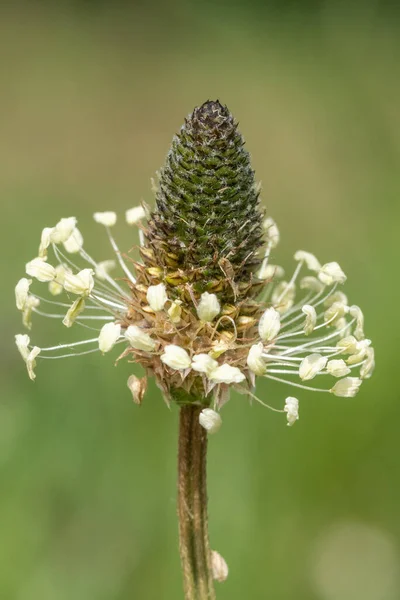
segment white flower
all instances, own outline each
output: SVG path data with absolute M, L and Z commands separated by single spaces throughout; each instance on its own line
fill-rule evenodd
M 199 422 L 202 427 L 210 434 L 214 434 L 214 433 L 218 432 L 222 424 L 222 420 L 220 416 L 217 412 L 209 408 L 207 408 L 202 410 L 199 416 Z
M 218 362 L 208 355 L 209 354 L 202 353 L 193 356 L 191 365 L 192 369 L 201 373 L 205 373 L 209 377 L 212 372 L 218 367 Z
M 266 264 L 267 265 L 262 265 L 257 275 L 258 278 L 263 280 L 276 278 L 277 279 L 281 279 L 284 275 L 284 270 L 281 266 Z
M 261 341 L 260 343 L 252 345 L 249 351 L 247 358 L 247 364 L 250 370 L 254 373 L 259 376 L 264 375 L 266 370 L 266 366 L 265 362 L 262 357 L 263 349 L 263 345 Z
M 111 227 L 114 226 L 117 220 L 117 216 L 115 212 L 111 211 L 106 211 L 104 212 L 97 212 L 93 214 L 93 217 L 96 222 L 103 225 L 107 227 Z
M 327 372 L 335 377 L 344 377 L 350 373 L 351 369 L 348 367 L 343 359 L 336 360 L 330 360 L 327 364 Z
M 74 217 L 70 217 L 68 218 L 63 218 L 58 222 L 54 228 L 51 228 L 50 241 L 55 244 L 64 243 L 69 239 L 73 232 L 76 226 L 77 219 Z M 42 233 L 42 237 L 46 243 L 47 239 L 47 235 Z
M 348 298 L 342 291 L 338 290 L 334 292 L 334 293 L 329 295 L 324 302 L 324 307 L 328 308 L 333 304 L 336 302 L 340 302 L 341 304 L 348 305 Z
M 39 257 L 32 260 L 26 264 L 26 273 L 31 276 L 36 278 L 39 282 L 48 282 L 54 279 L 56 275 L 55 268 Z
M 147 216 L 146 215 L 144 208 L 141 206 L 136 206 L 126 211 L 125 215 L 127 224 L 130 225 L 134 225 L 138 223 Z
M 181 307 L 182 301 L 178 300 L 175 300 L 171 305 L 167 312 L 172 323 L 179 323 L 181 319 L 182 309 Z
M 320 270 L 318 276 L 321 282 L 329 286 L 335 283 L 344 283 L 348 279 L 337 262 L 331 262 L 323 265 Z
M 26 360 L 26 364 L 28 372 L 28 374 L 31 380 L 34 380 L 36 377 L 34 370 L 36 366 L 36 358 L 41 351 L 41 348 L 34 346 L 28 355 Z
M 211 551 L 211 563 L 212 567 L 213 579 L 221 583 L 222 582 L 226 581 L 229 573 L 228 565 L 222 556 L 216 551 Z
M 83 237 L 80 231 L 75 226 L 70 236 L 66 240 L 62 242 L 64 247 L 67 252 L 72 254 L 80 252 L 83 246 Z
M 209 377 L 210 380 L 216 383 L 224 383 L 228 384 L 235 383 L 239 383 L 245 380 L 245 375 L 241 372 L 239 368 L 230 366 L 229 364 L 223 364 L 212 371 Z
M 30 339 L 28 335 L 26 334 L 18 334 L 16 335 L 15 336 L 15 341 L 18 349 L 25 362 L 30 352 L 29 349 Z
M 47 256 L 47 249 L 50 245 L 52 242 L 52 236 L 55 229 L 56 228 L 50 227 L 46 227 L 42 230 L 40 246 L 39 247 L 38 256 L 45 259 Z
M 338 301 L 331 304 L 327 309 L 324 314 L 324 321 L 329 323 L 330 326 L 335 326 L 337 322 L 345 316 L 348 312 L 348 306 Z
M 78 295 L 83 296 L 89 296 L 93 289 L 94 285 L 93 275 L 94 271 L 89 268 L 87 268 L 80 271 L 75 275 L 69 272 L 64 272 L 64 289 L 68 292 Z
M 367 350 L 366 354 L 366 358 L 363 364 L 360 369 L 360 375 L 361 379 L 366 379 L 370 378 L 375 367 L 374 349 L 370 346 Z
M 346 377 L 346 378 L 338 380 L 330 391 L 332 393 L 337 396 L 342 397 L 354 397 L 357 393 L 362 382 L 362 380 L 358 378 L 352 377 Z
M 189 355 L 186 350 L 177 345 L 171 344 L 164 347 L 164 353 L 160 357 L 162 362 L 173 369 L 178 370 L 183 370 L 189 368 L 191 365 L 191 360 Z
M 291 426 L 299 419 L 299 415 L 298 411 L 299 407 L 299 402 L 297 398 L 293 397 L 287 397 L 285 401 L 285 405 L 283 410 L 287 413 L 287 422 L 288 420 L 287 426 Z
M 307 267 L 309 270 L 318 272 L 321 268 L 321 265 L 317 258 L 312 254 L 308 252 L 300 250 L 295 253 L 294 258 L 297 261 L 303 261 L 306 263 Z
M 168 300 L 165 284 L 161 283 L 157 285 L 152 285 L 148 287 L 147 293 L 146 298 L 147 296 L 147 301 L 151 309 L 155 312 L 163 310 L 165 304 Z
M 354 336 L 350 335 L 345 337 L 337 342 L 336 347 L 343 350 L 341 351 L 345 354 L 354 354 L 358 352 L 359 346 L 357 341 Z
M 259 321 L 258 329 L 260 337 L 263 342 L 267 342 L 272 340 L 278 335 L 280 328 L 280 314 L 275 308 L 271 307 L 266 309 Z
M 368 339 L 364 339 L 357 342 L 356 348 L 356 352 L 351 355 L 347 360 L 347 364 L 353 365 L 359 363 L 365 356 L 372 341 Z
M 365 338 L 364 329 L 364 316 L 359 306 L 354 305 L 350 307 L 349 311 L 352 317 L 356 318 L 356 327 L 354 331 L 354 335 L 357 340 L 362 340 Z
M 197 307 L 197 314 L 200 320 L 204 322 L 212 322 L 216 316 L 220 313 L 221 307 L 217 297 L 215 294 L 209 294 L 208 292 L 204 292 L 201 296 L 200 301 Z
M 270 244 L 271 248 L 275 248 L 279 242 L 280 236 L 278 228 L 275 222 L 271 217 L 267 217 L 263 223 L 263 229 L 266 231 L 268 243 Z
M 68 310 L 63 320 L 63 325 L 69 328 L 73 325 L 76 319 L 79 315 L 84 310 L 85 306 L 85 301 L 83 297 L 80 297 L 76 299 Z
M 312 276 L 306 276 L 300 280 L 300 288 L 303 289 L 307 289 L 313 292 L 317 293 L 321 292 L 324 287 L 324 286 L 316 277 Z
M 327 362 L 327 358 L 320 355 L 321 354 L 313 353 L 304 358 L 301 363 L 299 369 L 299 374 L 300 378 L 304 381 L 313 379 L 325 366 Z
M 112 349 L 119 338 L 121 333 L 121 325 L 116 323 L 110 322 L 112 323 L 106 323 L 102 328 L 100 332 L 99 337 L 98 344 L 99 342 L 99 348 L 102 353 L 106 353 Z
M 32 280 L 25 278 L 21 278 L 18 282 L 15 288 L 15 293 L 16 303 L 17 309 L 22 311 L 24 309 L 28 296 L 29 290 Z
M 95 270 L 95 275 L 99 280 L 103 281 L 107 279 L 107 277 L 112 270 L 115 269 L 116 265 L 116 261 L 111 259 L 109 260 L 105 260 L 98 263 L 97 264 Z
M 317 319 L 317 314 L 315 308 L 311 305 L 303 305 L 302 310 L 306 317 L 303 328 L 305 334 L 310 335 L 313 331 L 316 325 Z
M 156 347 L 156 343 L 144 330 L 139 327 L 134 325 L 130 325 L 126 330 L 124 334 L 125 338 L 127 339 L 132 347 L 136 349 L 141 350 L 148 352 L 152 352 Z
M 35 359 L 41 350 L 39 347 L 35 346 L 29 351 L 29 346 L 30 340 L 29 336 L 25 334 L 17 334 L 15 337 L 16 344 L 19 351 L 22 357 L 26 364 L 29 376 L 31 380 L 34 380 L 36 376 L 34 370 L 36 363 Z

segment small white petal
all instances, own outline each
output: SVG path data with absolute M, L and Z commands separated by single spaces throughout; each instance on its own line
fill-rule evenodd
M 330 262 L 322 266 L 319 272 L 318 276 L 321 282 L 328 286 L 334 283 L 344 283 L 348 279 L 337 262 Z
M 299 411 L 298 413 L 299 406 L 299 402 L 297 398 L 293 397 L 287 397 L 285 401 L 285 405 L 283 410 L 287 413 L 287 421 L 288 421 L 287 425 L 292 426 L 299 418 Z
M 100 332 L 98 342 L 100 351 L 103 353 L 110 351 L 114 346 L 116 342 L 119 338 L 121 333 L 121 325 L 116 323 L 106 323 L 102 328 Z
M 76 226 L 77 220 L 75 217 L 70 217 L 68 218 L 62 218 L 51 231 L 50 240 L 53 243 L 57 244 L 66 242 L 72 234 Z
M 357 342 L 356 349 L 358 350 L 347 359 L 347 363 L 351 365 L 361 362 L 366 355 L 368 351 L 368 349 L 372 341 L 368 339 L 364 339 Z
M 32 282 L 32 280 L 25 278 L 21 278 L 18 282 L 15 288 L 15 292 L 16 304 L 18 310 L 23 310 L 27 300 L 30 286 Z
M 28 357 L 30 351 L 29 350 L 30 339 L 28 335 L 26 334 L 19 334 L 15 335 L 15 341 L 18 349 L 24 361 L 26 361 Z
M 266 366 L 265 362 L 262 357 L 263 349 L 263 345 L 261 341 L 260 343 L 252 345 L 249 351 L 247 358 L 247 364 L 250 370 L 257 375 L 261 376 L 265 374 L 266 370 Z
M 375 359 L 374 350 L 371 346 L 367 349 L 365 362 L 363 364 L 360 369 L 360 376 L 362 379 L 366 379 L 370 378 L 372 374 L 375 367 Z
M 354 354 L 358 352 L 359 348 L 358 342 L 357 341 L 354 336 L 350 335 L 350 336 L 345 337 L 337 342 L 336 347 L 343 350 L 341 351 L 345 354 Z
M 26 300 L 23 310 L 23 316 L 22 320 L 25 327 L 31 329 L 32 324 L 31 317 L 33 309 L 38 307 L 40 303 L 40 300 L 34 296 L 29 294 Z
M 347 377 L 336 382 L 336 383 L 330 391 L 332 393 L 337 396 L 342 397 L 354 397 L 357 393 L 362 382 L 362 380 L 358 378 L 351 377 Z
M 329 295 L 324 302 L 324 307 L 329 308 L 333 303 L 338 302 L 347 306 L 348 304 L 348 299 L 346 295 L 341 291 L 335 291 L 334 293 Z
M 135 225 L 140 222 L 140 221 L 146 217 L 145 209 L 141 206 L 136 206 L 126 211 L 125 215 L 127 224 L 130 225 Z
M 280 266 L 268 264 L 264 266 L 262 265 L 257 275 L 258 278 L 264 280 L 277 278 L 275 279 L 281 279 L 284 275 L 284 269 Z
M 85 308 L 85 301 L 83 297 L 80 297 L 76 299 L 68 310 L 63 320 L 63 325 L 68 328 L 72 326 L 79 315 Z
M 51 227 L 47 227 L 42 230 L 40 246 L 39 247 L 38 256 L 41 258 L 46 258 L 47 256 L 47 249 L 50 245 L 52 242 L 52 236 L 55 230 L 55 228 Z
M 52 280 L 56 277 L 56 272 L 54 267 L 42 259 L 40 258 L 36 258 L 26 264 L 26 273 L 31 276 L 36 278 L 39 282 L 48 282 Z
M 317 258 L 312 254 L 308 252 L 300 250 L 295 253 L 294 258 L 297 261 L 303 261 L 306 263 L 307 267 L 309 270 L 318 272 L 321 268 L 321 265 Z
M 136 349 L 141 350 L 148 352 L 153 352 L 156 346 L 156 342 L 151 338 L 152 337 L 139 327 L 134 325 L 130 325 L 126 330 L 124 334 L 125 337 L 129 342 L 132 347 Z
M 361 310 L 357 305 L 352 305 L 349 310 L 352 317 L 356 318 L 356 327 L 354 331 L 354 335 L 357 340 L 362 340 L 365 338 L 364 329 L 364 316 Z
M 26 361 L 27 371 L 28 369 L 28 374 L 31 380 L 35 380 L 36 376 L 34 372 L 34 368 L 36 367 L 36 358 L 41 351 L 41 348 L 34 346 L 28 355 Z
M 315 353 L 309 355 L 303 359 L 300 365 L 299 370 L 299 374 L 300 378 L 304 381 L 313 379 L 325 366 L 327 362 L 327 358 L 319 354 Z
M 225 384 L 239 383 L 245 380 L 245 375 L 241 372 L 239 368 L 230 366 L 229 364 L 223 364 L 212 371 L 209 377 L 210 380 L 216 383 L 227 383 Z
M 339 319 L 341 319 L 350 311 L 347 305 L 338 301 L 331 304 L 327 309 L 324 314 L 324 321 L 327 322 L 329 321 L 329 326 L 335 326 Z
M 310 335 L 314 329 L 316 325 L 317 319 L 317 314 L 315 308 L 311 305 L 305 305 L 302 307 L 302 311 L 306 316 L 305 322 L 303 328 L 305 334 Z
M 214 433 L 218 432 L 222 424 L 222 420 L 220 416 L 217 412 L 212 409 L 207 408 L 202 410 L 199 416 L 199 422 L 202 427 L 210 434 L 214 434 Z
M 280 237 L 279 231 L 277 226 L 275 222 L 271 217 L 267 217 L 263 223 L 263 228 L 266 232 L 268 242 L 273 249 L 278 245 Z
M 173 369 L 178 370 L 183 370 L 189 368 L 191 365 L 191 360 L 189 355 L 186 350 L 177 345 L 171 344 L 164 347 L 164 353 L 160 357 L 162 362 Z
M 146 298 L 147 296 L 147 301 L 152 310 L 156 312 L 163 310 L 165 304 L 168 300 L 165 284 L 161 283 L 157 285 L 152 285 L 148 287 L 147 293 Z
M 116 266 L 116 261 L 111 259 L 109 260 L 105 260 L 101 262 L 97 263 L 96 267 L 95 268 L 95 273 L 96 277 L 102 281 L 106 280 L 111 270 L 112 271 Z
M 211 551 L 211 563 L 212 567 L 213 579 L 221 583 L 227 580 L 229 572 L 228 566 L 226 562 L 222 556 L 216 551 Z
M 63 246 L 67 252 L 72 254 L 77 253 L 82 249 L 83 245 L 83 236 L 76 226 L 67 240 L 63 241 Z
M 215 294 L 209 294 L 208 292 L 204 292 L 201 296 L 200 301 L 197 307 L 197 314 L 200 320 L 204 322 L 212 322 L 216 316 L 220 313 L 221 307 L 217 297 Z
M 92 269 L 88 268 L 82 270 L 75 275 L 69 272 L 64 272 L 64 289 L 68 292 L 78 295 L 83 296 L 88 296 L 91 292 L 94 286 L 93 274 L 94 272 Z
M 182 302 L 183 301 L 177 300 L 171 303 L 171 305 L 167 312 L 171 321 L 171 322 L 176 324 L 180 322 L 181 318 L 182 310 L 181 306 Z
M 109 227 L 114 226 L 117 220 L 117 216 L 115 212 L 111 211 L 107 211 L 103 212 L 97 212 L 93 214 L 93 217 L 96 222 L 105 226 Z
M 317 293 L 321 292 L 323 290 L 324 286 L 316 277 L 310 276 L 306 276 L 300 280 L 300 288 L 302 289 L 306 289 L 311 291 Z
M 274 308 L 270 306 L 263 314 L 260 319 L 258 329 L 260 337 L 263 342 L 267 342 L 272 340 L 278 335 L 280 328 L 280 313 Z
M 207 354 L 202 353 L 193 356 L 191 365 L 192 369 L 201 373 L 205 373 L 209 377 L 212 372 L 218 367 L 218 362 L 211 357 Z
M 348 367 L 343 359 L 336 360 L 330 360 L 327 364 L 327 372 L 335 377 L 344 377 L 350 373 L 351 369 Z

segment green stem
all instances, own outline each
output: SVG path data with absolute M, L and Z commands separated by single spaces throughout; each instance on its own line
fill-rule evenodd
M 178 510 L 180 550 L 185 596 L 185 600 L 216 600 L 212 574 L 211 557 L 208 534 L 206 467 L 207 443 L 207 433 L 199 424 L 200 407 L 193 405 L 183 405 L 180 411 L 178 466 Z

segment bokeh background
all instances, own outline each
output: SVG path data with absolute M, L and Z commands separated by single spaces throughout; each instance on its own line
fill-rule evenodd
M 140 409 L 132 403 L 126 380 L 133 366 L 98 355 L 39 363 L 36 383 L 29 381 L 12 337 L 23 329 L 13 299 L 13 286 L 24 273 L 24 264 L 36 254 L 41 229 L 64 216 L 76 215 L 88 249 L 102 260 L 110 254 L 102 229 L 91 222 L 93 211 L 110 209 L 122 213 L 143 198 L 151 204 L 150 179 L 162 164 L 171 139 L 193 107 L 210 98 L 226 102 L 239 121 L 263 189 L 263 202 L 280 227 L 282 241 L 272 260 L 291 270 L 293 253 L 299 248 L 313 252 L 324 262 L 337 259 L 349 277 L 345 291 L 366 313 L 366 331 L 376 347 L 377 370 L 354 400 L 299 392 L 301 418 L 294 428 L 287 428 L 283 418 L 235 395 L 223 410 L 223 428 L 210 442 L 209 475 L 211 545 L 224 555 L 231 569 L 228 581 L 218 587 L 218 598 L 264 600 L 396 600 L 400 597 L 399 366 L 398 349 L 400 146 L 399 14 L 394 3 L 302 2 L 172 2 L 15 2 L 2 4 L 0 23 L 0 144 L 1 260 L 0 537 L 0 597 L 5 600 L 167 600 L 181 597 L 175 504 L 177 410 L 168 411 L 153 383 Z M 63 341 L 62 326 L 36 317 L 31 336 L 39 346 Z M 292 388 L 260 384 L 258 395 L 279 406 Z M 122 218 L 115 232 L 126 251 L 137 240 Z

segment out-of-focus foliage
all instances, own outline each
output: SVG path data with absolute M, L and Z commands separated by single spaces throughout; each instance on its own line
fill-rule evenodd
M 186 3 L 178 0 L 167 4 L 95 3 L 17 3 L 1 9 L 0 30 L 0 160 L 2 313 L 1 320 L 0 479 L 0 597 L 6 600 L 145 600 L 179 598 L 181 591 L 175 512 L 175 469 L 177 410 L 167 410 L 157 389 L 151 385 L 141 409 L 132 404 L 125 380 L 137 368 L 122 362 L 115 368 L 111 356 L 39 362 L 36 383 L 30 382 L 12 340 L 23 329 L 13 301 L 13 287 L 37 249 L 41 229 L 64 216 L 77 215 L 89 247 L 100 259 L 107 258 L 107 241 L 90 217 L 95 210 L 124 211 L 142 198 L 151 203 L 150 178 L 163 162 L 172 136 L 189 110 L 208 98 L 220 98 L 239 120 L 263 188 L 263 201 L 280 226 L 282 241 L 272 260 L 290 270 L 295 249 L 312 251 L 324 262 L 337 259 L 349 277 L 345 292 L 366 312 L 366 332 L 376 347 L 377 371 L 354 400 L 300 393 L 300 421 L 290 430 L 281 417 L 237 395 L 223 410 L 223 428 L 210 442 L 210 521 L 212 545 L 225 557 L 230 567 L 229 580 L 218 588 L 219 599 L 334 600 L 394 600 L 400 596 L 399 565 L 400 542 L 398 450 L 398 269 L 400 126 L 399 33 L 396 14 L 378 2 L 362 3 L 358 9 L 339 2 L 269 4 L 267 8 L 259 3 Z M 56 323 L 35 318 L 31 336 L 38 345 L 61 342 L 64 332 Z M 265 383 L 257 392 L 270 403 L 280 407 L 291 390 Z M 117 234 L 125 250 L 132 244 L 131 232 L 122 223 Z

